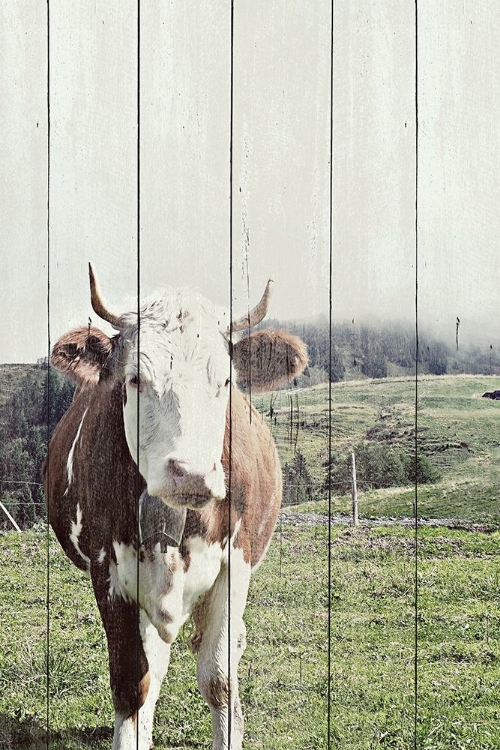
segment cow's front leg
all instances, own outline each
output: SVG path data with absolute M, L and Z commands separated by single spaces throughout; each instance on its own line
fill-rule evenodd
M 162 683 L 167 673 L 170 659 L 170 644 L 161 639 L 156 628 L 151 622 L 145 612 L 141 609 L 140 616 L 140 635 L 149 666 L 149 689 L 145 700 L 138 713 L 139 750 L 141 750 L 143 746 L 148 749 L 153 746 L 152 738 L 155 707 L 158 699 Z
M 103 570 L 97 567 L 91 572 L 97 601 L 107 636 L 111 690 L 115 712 L 114 734 L 112 750 L 150 750 L 152 743 L 153 720 L 155 707 L 162 681 L 168 669 L 170 645 L 162 641 L 146 614 L 132 602 L 110 587 Z
M 247 596 L 250 577 L 250 565 L 244 562 L 241 549 L 231 550 L 231 564 L 223 567 L 204 605 L 205 610 L 203 620 L 198 662 L 198 681 L 200 690 L 211 710 L 213 730 L 213 750 L 241 750 L 242 746 L 244 721 L 238 690 L 237 668 L 246 644 L 243 617 Z

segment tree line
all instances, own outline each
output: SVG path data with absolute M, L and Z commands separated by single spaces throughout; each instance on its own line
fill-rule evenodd
M 302 338 L 309 348 L 309 370 L 303 382 L 312 384 L 327 379 L 331 372 L 331 382 L 337 382 L 349 377 L 364 376 L 370 378 L 383 378 L 408 371 L 414 372 L 417 361 L 419 374 L 500 374 L 500 354 L 493 345 L 461 347 L 457 349 L 426 333 L 420 334 L 417 349 L 415 329 L 411 325 L 397 324 L 381 326 L 371 326 L 354 321 L 329 325 L 328 320 L 324 319 L 311 323 L 298 323 L 284 324 L 277 320 L 266 321 L 265 327 L 283 327 Z
M 51 368 L 44 372 L 28 372 L 19 382 L 17 388 L 2 407 L 0 417 L 0 499 L 20 527 L 24 529 L 46 519 L 46 509 L 41 479 L 41 467 L 47 452 L 47 446 L 55 427 L 72 401 L 74 387 L 72 383 L 62 378 Z M 0 527 L 7 528 L 11 525 L 2 513 Z
M 427 456 L 420 452 L 409 451 L 402 447 L 388 447 L 385 443 L 371 442 L 360 442 L 353 450 L 356 457 L 356 474 L 358 484 L 366 491 L 373 489 L 410 485 L 416 482 L 420 485 L 439 481 L 440 475 Z M 349 494 L 352 486 L 351 469 L 351 451 L 341 455 L 334 454 L 322 464 L 324 480 L 319 487 L 314 481 L 306 457 L 298 449 L 292 459 L 283 465 L 283 506 L 295 505 L 328 497 L 329 492 L 337 496 Z

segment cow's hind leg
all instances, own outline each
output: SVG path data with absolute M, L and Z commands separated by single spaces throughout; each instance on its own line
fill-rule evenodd
M 202 631 L 199 643 L 198 680 L 200 690 L 211 710 L 213 731 L 213 750 L 241 750 L 243 737 L 243 715 L 238 690 L 237 668 L 246 644 L 243 618 L 250 577 L 250 565 L 244 562 L 242 550 L 232 550 L 230 567 L 224 566 L 203 606 Z

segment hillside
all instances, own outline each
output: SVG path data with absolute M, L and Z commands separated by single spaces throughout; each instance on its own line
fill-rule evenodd
M 417 399 L 414 378 L 391 378 L 379 380 L 351 381 L 332 384 L 331 445 L 333 457 L 344 458 L 361 443 L 377 443 L 389 449 L 397 448 L 413 457 L 415 448 L 415 404 L 417 406 L 418 453 L 425 455 L 440 476 L 439 481 L 418 488 L 419 515 L 429 517 L 446 517 L 479 521 L 500 522 L 500 470 L 497 459 L 500 455 L 500 402 L 481 398 L 483 392 L 494 389 L 498 384 L 497 377 L 460 375 L 427 376 L 419 377 Z M 329 417 L 327 384 L 296 391 L 282 391 L 275 395 L 254 397 L 253 402 L 271 426 L 283 464 L 291 462 L 296 451 L 303 453 L 315 487 L 315 496 L 326 498 L 325 483 L 329 445 L 328 432 Z M 393 487 L 365 492 L 362 503 L 365 515 L 412 516 L 415 488 L 410 484 L 405 487 Z M 333 499 L 335 509 L 348 512 L 350 486 L 334 486 Z M 327 507 L 323 498 L 318 507 L 323 510 Z M 358 486 L 361 494 L 366 487 Z
M 40 468 L 46 453 L 48 440 L 55 426 L 71 402 L 74 386 L 52 371 L 33 365 L 2 365 L 0 369 L 0 500 L 22 530 L 45 518 L 45 504 L 41 484 Z M 9 528 L 11 523 L 3 512 L 0 517 L 0 527 Z
M 391 467 L 385 460 L 391 457 L 403 462 L 406 475 L 382 478 L 382 482 L 373 482 L 363 470 L 362 460 L 358 460 L 358 487 L 360 494 L 360 513 L 366 517 L 412 517 L 415 498 L 411 472 L 415 454 L 415 429 L 417 425 L 419 460 L 427 460 L 427 484 L 420 484 L 417 498 L 419 515 L 423 517 L 450 518 L 500 524 L 500 497 L 497 489 L 500 483 L 500 402 L 481 398 L 482 392 L 494 390 L 500 383 L 496 376 L 474 375 L 419 376 L 417 394 L 414 377 L 396 377 L 381 379 L 345 380 L 331 385 L 331 416 L 328 407 L 329 389 L 326 383 L 251 397 L 253 402 L 269 425 L 277 443 L 285 474 L 285 490 L 300 486 L 296 491 L 285 491 L 285 503 L 294 504 L 308 500 L 308 508 L 325 512 L 328 493 L 328 455 L 331 446 L 331 483 L 335 512 L 350 512 L 350 478 L 347 462 L 352 450 L 359 456 L 368 445 L 372 463 L 379 464 L 379 474 L 390 474 Z M 20 525 L 28 525 L 43 514 L 43 500 L 37 487 L 39 466 L 45 452 L 46 434 L 46 371 L 33 365 L 1 365 L 0 370 L 0 469 L 3 501 L 9 505 Z M 51 372 L 51 431 L 71 401 L 72 385 Z M 35 504 L 26 514 L 26 502 Z
M 47 371 L 33 364 L 0 364 L 0 422 L 3 416 L 2 408 L 12 395 L 18 391 L 22 382 L 26 375 L 31 374 L 41 382 Z

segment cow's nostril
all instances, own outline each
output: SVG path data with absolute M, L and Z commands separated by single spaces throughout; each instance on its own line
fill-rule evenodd
M 168 471 L 173 477 L 177 479 L 181 479 L 186 476 L 187 472 L 187 468 L 185 464 L 175 459 L 169 459 L 168 464 Z

